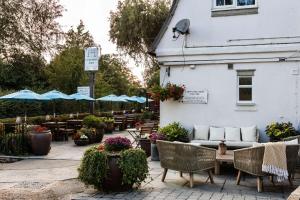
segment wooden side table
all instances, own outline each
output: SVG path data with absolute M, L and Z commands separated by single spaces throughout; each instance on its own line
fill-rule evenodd
M 219 175 L 220 173 L 220 166 L 222 162 L 226 162 L 233 163 L 234 158 L 233 151 L 231 150 L 227 150 L 225 155 L 221 155 L 218 150 L 216 153 L 216 157 L 215 168 L 215 175 Z

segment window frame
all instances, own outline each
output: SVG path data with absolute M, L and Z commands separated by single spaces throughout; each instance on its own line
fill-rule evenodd
M 255 76 L 247 75 L 237 75 L 237 105 L 255 105 L 254 96 L 254 92 L 253 94 L 254 88 L 254 79 L 253 77 Z M 244 100 L 240 100 L 240 93 L 239 89 L 242 88 L 251 88 L 251 101 Z M 251 78 L 251 85 L 240 85 L 240 78 Z
M 255 4 L 252 5 L 240 6 L 237 5 L 238 1 L 237 3 L 238 0 L 233 0 L 233 4 L 231 5 L 217 6 L 217 0 L 213 0 L 213 10 L 224 10 L 239 9 L 245 9 L 254 8 L 258 7 L 258 0 L 255 0 Z

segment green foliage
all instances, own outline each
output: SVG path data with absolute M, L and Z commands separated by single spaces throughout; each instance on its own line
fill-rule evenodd
M 149 120 L 153 119 L 154 114 L 153 113 L 149 111 L 144 111 L 146 112 L 143 112 L 140 118 L 142 119 L 140 120 L 142 120 L 151 119 Z
M 13 155 L 15 156 L 20 155 L 29 154 L 30 152 L 29 140 L 26 134 L 19 134 L 13 133 L 9 133 L 7 134 L 2 136 L 0 140 L 0 152 L 7 155 Z
M 280 139 L 296 135 L 296 131 L 291 122 L 284 122 L 280 123 L 276 122 L 278 123 L 272 123 L 266 127 L 266 131 L 267 135 L 272 139 L 270 140 L 280 140 Z
M 151 90 L 152 90 L 152 98 L 154 98 L 158 100 L 164 101 L 169 99 L 173 99 L 175 101 L 180 101 L 183 97 L 184 92 L 185 90 L 185 86 L 183 85 L 178 85 L 169 83 L 164 87 L 162 87 L 158 85 L 154 86 Z
M 174 122 L 166 126 L 159 129 L 158 132 L 165 135 L 167 140 L 170 141 L 178 141 L 187 142 L 188 140 L 188 130 L 184 128 L 177 122 Z
M 146 179 L 149 174 L 148 167 L 147 158 L 146 154 L 143 150 L 139 149 L 131 149 L 123 151 L 120 154 L 120 159 L 118 163 L 121 170 L 123 174 L 123 184 L 127 184 L 130 185 L 135 183 L 135 184 L 139 185 Z
M 98 151 L 96 147 L 92 147 L 86 151 L 83 158 L 81 162 L 81 164 L 78 170 L 79 172 L 79 179 L 86 184 L 93 185 L 98 189 L 101 189 L 101 186 L 103 181 L 106 176 L 107 168 L 107 157 L 106 152 L 102 151 L 102 152 Z
M 89 128 L 101 129 L 105 127 L 105 124 L 103 123 L 103 119 L 99 117 L 97 117 L 93 115 L 88 115 L 90 116 L 86 116 L 83 120 L 83 125 Z

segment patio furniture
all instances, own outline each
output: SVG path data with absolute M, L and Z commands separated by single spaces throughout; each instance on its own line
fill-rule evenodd
M 135 127 L 136 119 L 136 115 L 134 114 L 128 114 L 126 117 L 126 127 L 130 126 L 128 127 L 133 128 Z
M 131 144 L 132 146 L 135 142 L 136 143 L 136 147 L 139 147 L 140 143 L 139 145 L 140 133 L 140 132 L 139 130 L 135 128 L 130 128 L 132 129 L 126 129 L 126 130 L 132 137 L 134 139 L 132 143 Z
M 298 188 L 291 193 L 287 200 L 299 200 L 300 198 L 300 185 Z
M 284 141 L 289 144 L 300 144 L 300 135 L 296 135 L 298 136 L 293 136 L 282 139 L 282 141 Z M 296 167 L 297 171 L 300 170 L 300 150 L 299 150 L 297 159 L 297 163 Z
M 125 129 L 126 123 L 126 117 L 124 116 L 114 116 L 114 124 L 115 128 L 118 127 L 119 131 L 123 131 Z
M 220 167 L 222 163 L 222 162 L 233 163 L 234 157 L 233 153 L 234 154 L 232 150 L 227 150 L 225 155 L 221 155 L 219 151 L 216 152 L 216 156 L 215 169 L 215 175 L 219 175 L 220 173 Z
M 241 176 L 242 172 L 244 172 L 257 177 L 257 188 L 258 192 L 262 192 L 263 190 L 263 181 L 262 177 L 265 176 L 270 176 L 270 174 L 264 173 L 262 170 L 262 166 L 264 154 L 264 146 L 258 146 L 260 147 L 255 147 L 242 149 L 234 151 L 234 167 L 238 170 L 239 170 L 237 178 L 237 185 L 241 184 L 240 183 Z M 289 181 L 290 185 L 293 185 L 291 176 L 295 171 L 297 160 L 299 148 L 299 145 L 287 145 L 286 147 L 287 165 L 289 176 Z
M 81 129 L 83 125 L 82 126 L 83 120 L 77 119 L 70 119 L 72 120 L 67 120 L 67 126 L 68 128 L 77 130 Z
M 67 133 L 63 131 L 66 127 L 67 123 L 65 122 L 46 122 L 42 124 L 44 125 L 43 126 L 47 127 L 47 128 L 52 131 L 51 132 L 53 137 L 51 138 L 55 141 L 67 141 L 68 139 L 68 135 Z
M 191 143 L 200 145 L 203 146 L 216 148 L 223 140 L 224 142 L 228 148 L 233 149 L 237 149 L 242 148 L 251 147 L 255 144 L 258 144 L 259 138 L 259 132 L 256 126 L 237 128 L 239 127 L 215 127 L 203 125 L 194 125 L 193 133 L 190 137 Z
M 190 177 L 190 187 L 193 187 L 194 183 L 193 178 L 193 174 L 202 171 L 207 171 L 211 183 L 214 183 L 213 178 L 211 171 L 215 166 L 216 158 L 216 150 L 200 146 L 195 146 L 190 144 L 174 142 L 170 142 L 157 140 L 157 145 L 159 153 L 161 167 L 165 169 L 162 178 L 162 182 L 164 182 L 168 169 L 175 170 L 180 172 L 180 176 L 182 177 L 182 173 L 189 173 Z

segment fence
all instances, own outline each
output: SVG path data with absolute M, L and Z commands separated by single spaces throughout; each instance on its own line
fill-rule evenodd
M 28 135 L 26 129 L 26 124 L 16 125 L 18 124 L 11 123 L 1 124 L 0 122 L 0 152 L 1 154 L 10 155 L 21 155 L 28 154 L 30 150 L 29 145 Z

